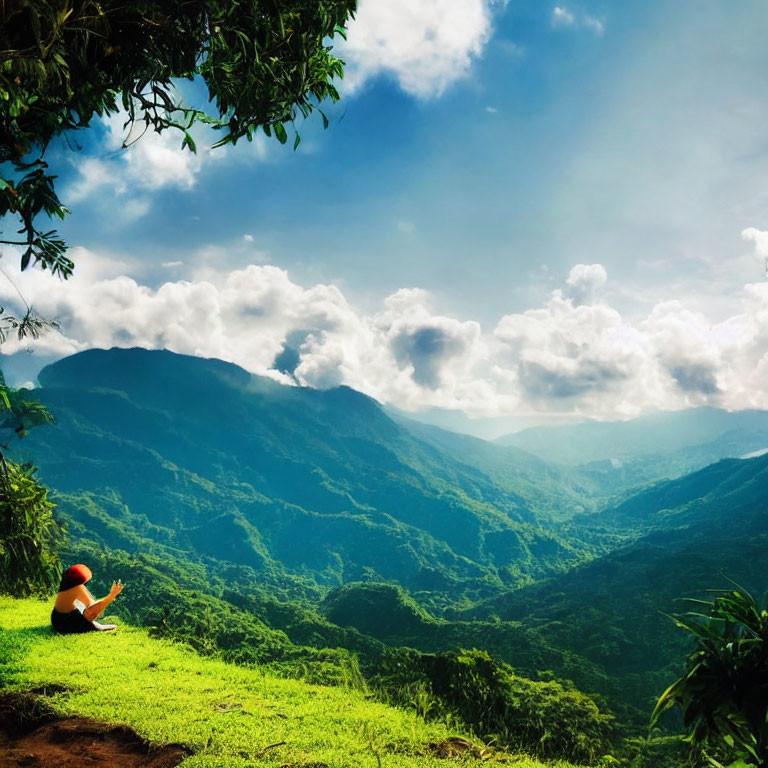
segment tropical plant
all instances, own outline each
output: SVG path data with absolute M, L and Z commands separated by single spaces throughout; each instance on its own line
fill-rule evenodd
M 36 478 L 36 469 L 28 464 L 20 464 L 6 460 L 0 453 L 0 592 L 17 596 L 28 596 L 34 594 L 46 594 L 54 589 L 60 574 L 58 551 L 63 535 L 63 529 L 53 516 L 55 505 L 48 499 L 48 491 Z
M 0 217 L 10 214 L 18 218 L 20 238 L 0 242 L 22 246 L 21 267 L 36 262 L 65 278 L 73 269 L 66 245 L 54 230 L 42 232 L 34 222 L 40 213 L 63 219 L 68 212 L 56 194 L 55 179 L 43 157 L 52 138 L 88 127 L 94 117 L 124 111 L 128 125 L 143 124 L 144 131 L 174 129 L 182 133 L 182 147 L 197 151 L 190 128 L 200 121 L 223 133 L 216 146 L 252 138 L 258 127 L 284 144 L 288 138 L 286 126 L 314 111 L 323 100 L 340 98 L 332 80 L 343 75 L 343 63 L 331 54 L 330 38 L 344 32 L 344 26 L 355 10 L 356 0 L 211 0 L 184 4 L 170 0 L 54 0 L 16 0 L 0 5 L 0 162 L 13 169 L 0 179 Z M 178 78 L 202 81 L 206 85 L 210 113 L 184 104 L 175 83 Z
M 661 713 L 673 706 L 680 706 L 688 739 L 710 765 L 722 768 L 724 762 L 729 762 L 729 768 L 752 766 L 768 768 L 768 613 L 765 594 L 758 598 L 736 584 L 736 589 L 710 590 L 711 600 L 692 600 L 698 609 L 670 617 L 678 626 L 693 634 L 695 646 L 688 658 L 685 673 L 661 695 L 651 717 L 651 725 L 656 724 Z
M 0 592 L 21 596 L 47 593 L 55 587 L 61 571 L 58 550 L 64 538 L 64 528 L 54 517 L 55 504 L 48 499 L 48 489 L 39 482 L 36 476 L 37 469 L 30 464 L 21 464 L 8 460 L 5 455 L 8 440 L 14 435 L 22 439 L 30 427 L 53 423 L 53 417 L 43 404 L 29 398 L 25 390 L 7 387 L 3 374 L 0 370 Z M 9 328 L 15 329 L 20 339 L 28 335 L 38 335 L 47 324 L 28 313 L 28 319 L 18 320 L 0 310 L 0 341 L 4 340 Z

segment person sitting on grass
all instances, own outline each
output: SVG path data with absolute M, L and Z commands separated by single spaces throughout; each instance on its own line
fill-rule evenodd
M 109 594 L 101 600 L 96 600 L 84 585 L 93 577 L 89 568 L 81 563 L 70 567 L 63 573 L 59 590 L 51 616 L 51 623 L 54 631 L 61 634 L 80 633 L 95 631 L 108 631 L 116 629 L 116 625 L 99 624 L 96 620 L 101 613 L 117 596 L 124 589 L 121 581 L 113 582 Z

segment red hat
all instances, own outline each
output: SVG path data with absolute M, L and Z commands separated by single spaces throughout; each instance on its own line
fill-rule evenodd
M 76 564 L 69 568 L 63 573 L 59 590 L 60 592 L 76 586 L 84 584 L 92 578 L 92 574 L 89 568 L 83 564 Z

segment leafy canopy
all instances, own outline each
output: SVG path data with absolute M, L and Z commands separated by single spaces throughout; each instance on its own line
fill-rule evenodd
M 343 63 L 332 55 L 329 40 L 343 32 L 356 7 L 356 0 L 101 0 L 12 0 L 0 5 L 0 177 L 0 216 L 14 215 L 20 222 L 19 238 L 0 242 L 24 246 L 21 268 L 35 262 L 66 279 L 74 268 L 65 244 L 54 230 L 42 232 L 35 223 L 39 213 L 63 219 L 68 212 L 56 194 L 55 179 L 43 157 L 50 141 L 57 136 L 87 127 L 95 117 L 125 111 L 128 126 L 136 123 L 159 133 L 170 128 L 182 132 L 182 147 L 197 151 L 190 129 L 197 122 L 204 122 L 222 134 L 215 146 L 252 139 L 258 127 L 284 144 L 288 138 L 286 125 L 317 110 L 323 100 L 340 98 L 332 80 L 343 75 Z M 176 78 L 201 79 L 207 88 L 210 109 L 204 112 L 183 103 L 174 85 Z
M 5 458 L 7 440 L 15 435 L 20 438 L 24 437 L 28 428 L 53 423 L 53 417 L 41 403 L 27 398 L 26 391 L 8 387 L 0 370 L 0 592 L 20 596 L 35 594 L 45 594 L 54 588 L 60 574 L 58 548 L 64 539 L 64 529 L 54 517 L 55 504 L 48 499 L 48 490 L 37 480 L 35 468 L 29 464 L 19 464 Z M 0 335 L 7 316 L 0 310 Z M 20 338 L 25 334 L 24 328 L 15 326 Z M 27 329 L 26 334 L 34 332 Z
M 722 761 L 730 761 L 730 768 L 753 766 L 768 768 L 768 613 L 765 594 L 759 599 L 740 587 L 734 590 L 711 590 L 712 601 L 690 601 L 698 605 L 698 610 L 671 617 L 677 625 L 694 635 L 695 647 L 688 659 L 685 673 L 662 694 L 652 715 L 651 724 L 655 724 L 662 712 L 677 704 L 681 709 L 688 738 L 710 764 L 722 768 Z

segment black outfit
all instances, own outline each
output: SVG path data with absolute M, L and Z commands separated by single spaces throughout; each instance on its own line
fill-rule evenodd
M 83 633 L 93 631 L 98 631 L 99 628 L 86 618 L 80 611 L 76 609 L 69 612 L 62 612 L 58 611 L 54 608 L 51 614 L 51 623 L 54 631 L 60 634 Z

